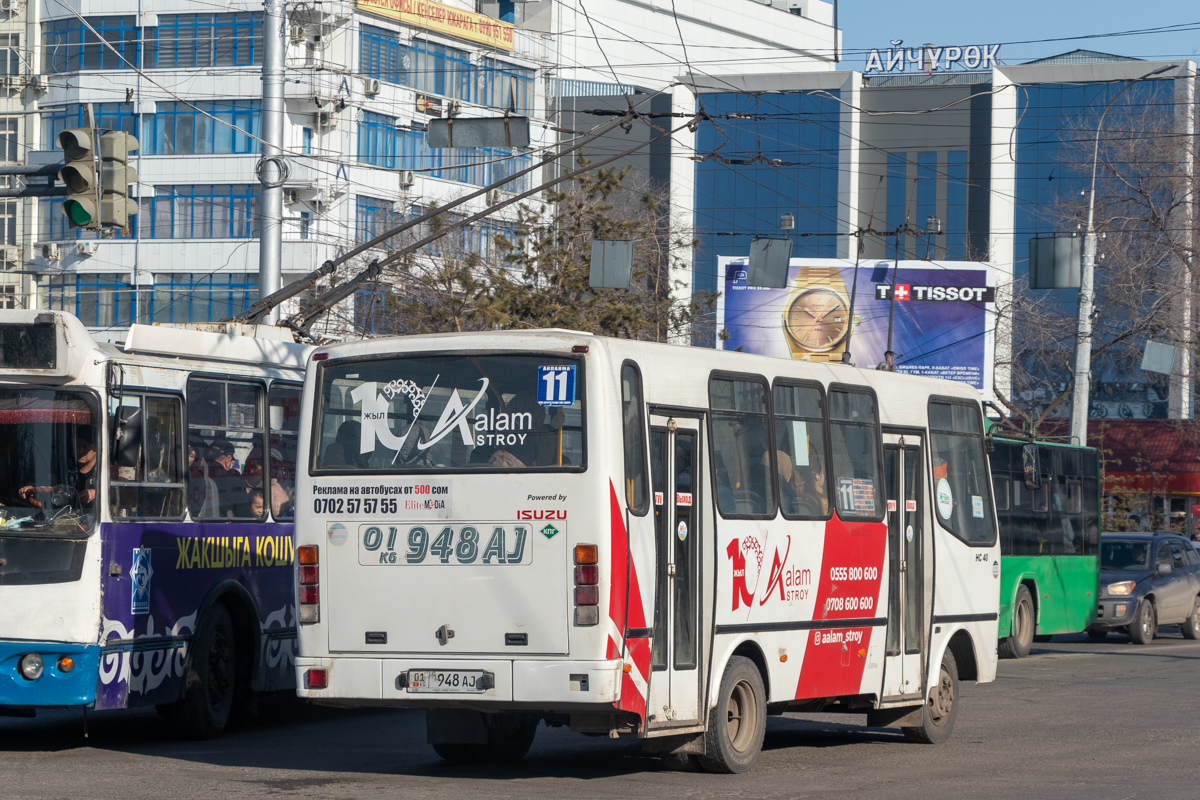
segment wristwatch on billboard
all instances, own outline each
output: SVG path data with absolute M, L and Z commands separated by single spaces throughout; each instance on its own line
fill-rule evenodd
M 851 329 L 846 287 L 837 268 L 802 267 L 788 295 L 783 312 L 783 326 L 787 342 L 793 359 L 817 362 L 840 362 L 846 348 L 847 336 Z

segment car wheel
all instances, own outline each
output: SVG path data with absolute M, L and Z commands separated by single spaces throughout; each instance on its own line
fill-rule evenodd
M 1134 643 L 1145 645 L 1152 642 L 1157 632 L 1157 619 L 1156 610 L 1152 601 L 1147 598 L 1142 600 L 1133 623 L 1129 627 L 1130 637 Z
M 1032 598 L 1027 587 L 1022 585 L 1018 589 L 1013 607 L 1012 620 L 1012 634 L 1001 641 L 997 652 L 1001 658 L 1023 658 L 1029 655 L 1034 636 L 1035 621 Z
M 1090 629 L 1086 632 L 1090 638 L 1097 641 L 1102 641 L 1106 639 L 1109 632 L 1104 629 Z
M 1200 596 L 1194 601 L 1192 610 L 1187 620 L 1180 625 L 1180 630 L 1185 639 L 1194 640 L 1200 638 Z
M 705 754 L 699 757 L 700 764 L 709 772 L 724 773 L 743 773 L 752 768 L 760 753 L 765 733 L 766 715 L 766 702 L 764 685 L 757 666 L 746 657 L 735 656 L 730 659 L 724 672 L 716 704 L 711 711 L 705 743 Z
M 951 734 L 956 719 L 958 707 L 959 686 L 956 663 L 952 652 L 947 648 L 943 657 L 936 684 L 930 688 L 927 700 L 922 710 L 922 726 L 905 727 L 901 730 L 909 741 L 930 744 L 938 744 L 947 740 Z

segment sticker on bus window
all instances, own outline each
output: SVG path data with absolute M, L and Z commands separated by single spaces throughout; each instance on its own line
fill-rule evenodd
M 887 512 L 893 512 L 897 511 L 898 506 L 897 501 L 893 499 L 889 499 L 887 502 Z
M 688 529 L 686 521 L 680 520 L 677 527 L 677 536 L 680 542 L 686 541 Z
M 151 562 L 151 548 L 133 548 L 132 553 L 132 565 L 130 571 L 130 577 L 132 581 L 131 613 L 136 615 L 149 613 L 150 595 L 150 584 L 153 573 Z
M 916 501 L 910 499 L 906 501 L 906 512 L 916 512 L 917 508 Z
M 946 478 L 940 478 L 937 483 L 936 490 L 936 502 L 939 513 L 942 518 L 948 520 L 952 514 L 954 502 L 952 493 L 949 482 Z
M 575 403 L 576 383 L 576 369 L 575 365 L 538 366 L 538 380 L 537 403 L 543 406 L 571 406 Z
M 971 495 L 972 505 L 972 513 L 974 518 L 984 518 L 983 498 L 980 496 Z
M 839 506 L 844 511 L 859 514 L 874 514 L 875 510 L 874 493 L 874 487 L 872 479 L 846 478 L 839 478 L 838 491 Z

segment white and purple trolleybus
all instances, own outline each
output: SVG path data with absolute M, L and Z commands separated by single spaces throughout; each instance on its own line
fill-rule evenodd
M 308 350 L 275 328 L 213 325 L 207 330 L 134 325 L 123 345 L 97 343 L 74 315 L 47 311 L 4 311 L 0 313 L 0 715 L 32 716 L 48 706 L 103 710 L 154 705 L 176 721 L 182 734 L 202 738 L 220 735 L 233 708 L 254 703 L 255 692 L 293 688 L 296 627 L 293 581 L 293 498 L 302 377 Z

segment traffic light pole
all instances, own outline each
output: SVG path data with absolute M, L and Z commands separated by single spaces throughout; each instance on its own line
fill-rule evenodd
M 265 0 L 264 31 L 264 53 L 262 75 L 263 94 L 262 159 L 259 164 L 259 180 L 263 187 L 260 194 L 259 281 L 259 299 L 279 291 L 281 284 L 281 255 L 283 196 L 283 184 L 286 177 L 286 163 L 283 158 L 284 89 L 286 16 L 284 0 Z M 262 321 L 267 324 L 275 324 L 278 320 L 278 309 L 272 309 Z

